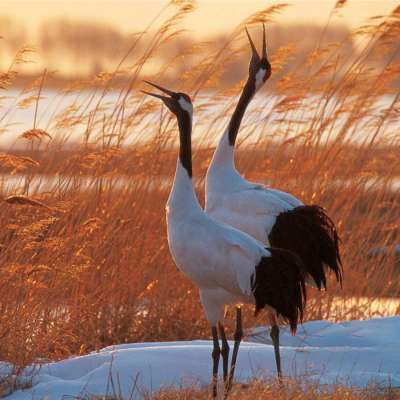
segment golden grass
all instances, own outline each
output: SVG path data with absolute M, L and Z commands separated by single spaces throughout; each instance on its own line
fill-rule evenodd
M 324 387 L 318 384 L 304 384 L 298 381 L 285 381 L 285 390 L 279 390 L 276 382 L 260 380 L 252 382 L 248 385 L 244 386 L 239 384 L 234 387 L 228 399 L 237 400 L 306 400 L 320 400 L 329 398 L 331 400 L 349 400 L 353 399 L 362 400 L 394 400 L 400 398 L 400 394 L 398 390 L 392 388 L 384 389 L 372 386 L 366 389 L 361 390 L 343 385 L 327 385 Z M 143 399 L 162 400 L 200 400 L 210 398 L 209 390 L 205 389 L 201 390 L 197 389 L 178 390 L 164 391 L 158 395 L 148 397 L 144 396 Z M 99 400 L 102 398 L 92 398 L 92 400 Z
M 193 56 L 193 66 L 174 82 L 164 83 L 162 74 L 177 67 L 181 55 L 177 54 L 153 76 L 143 76 L 142 69 L 156 51 L 181 33 L 175 24 L 193 10 L 192 2 L 176 1 L 167 7 L 177 7 L 176 17 L 160 22 L 162 14 L 148 26 L 160 25 L 145 52 L 134 65 L 126 65 L 124 58 L 113 72 L 108 71 L 68 87 L 57 96 L 61 104 L 48 126 L 40 126 L 40 93 L 46 89 L 46 74 L 36 80 L 0 118 L 0 137 L 15 121 L 8 120 L 19 107 L 34 106 L 36 110 L 32 130 L 22 133 L 18 143 L 27 142 L 26 150 L 19 153 L 13 149 L 0 155 L 0 187 L 3 191 L 0 214 L 0 356 L 15 366 L 16 372 L 36 359 L 58 359 L 95 350 L 111 344 L 146 341 L 183 340 L 210 337 L 209 328 L 200 305 L 197 289 L 179 273 L 170 255 L 167 242 L 164 209 L 175 167 L 177 136 L 176 120 L 157 103 L 139 93 L 142 77 L 190 93 L 195 103 L 195 132 L 194 171 L 198 194 L 203 204 L 205 175 L 215 144 L 224 129 L 236 103 L 243 82 L 231 91 L 218 91 L 218 80 L 223 70 L 246 48 L 243 26 L 238 26 L 222 49 L 209 53 L 206 42 L 186 50 L 185 56 Z M 322 205 L 337 224 L 343 242 L 342 251 L 345 270 L 343 290 L 331 279 L 327 294 L 310 290 L 306 320 L 329 318 L 335 321 L 376 316 L 368 307 L 346 307 L 339 313 L 333 304 L 338 295 L 348 299 L 354 296 L 387 297 L 398 296 L 400 289 L 399 273 L 394 255 L 369 257 L 369 249 L 378 246 L 395 247 L 399 242 L 400 199 L 398 189 L 390 190 L 392 182 L 399 179 L 400 142 L 398 133 L 400 96 L 395 90 L 400 65 L 395 56 L 399 49 L 400 7 L 390 15 L 369 20 L 340 43 L 319 47 L 301 64 L 276 80 L 273 91 L 266 85 L 247 112 L 238 140 L 237 167 L 246 177 L 292 193 L 304 202 Z M 0 76 L 0 87 L 10 86 L 20 63 L 33 48 L 26 47 L 18 53 L 12 66 Z M 270 57 L 277 75 L 284 63 L 290 63 L 292 48 L 289 44 Z M 246 26 L 257 28 L 279 10 L 275 7 L 253 15 L 245 20 Z M 347 41 L 360 38 L 356 54 L 342 55 L 341 49 Z M 245 327 L 266 323 L 263 319 L 252 320 L 250 309 L 245 315 Z M 75 99 L 71 105 L 63 109 L 62 102 L 66 97 Z M 129 52 L 133 52 L 144 33 L 140 33 Z M 77 131 L 81 132 L 78 143 L 70 138 Z M 26 93 L 31 99 L 27 103 L 18 103 Z M 123 78 L 127 83 L 123 88 L 116 89 Z M 268 398 L 268 388 L 258 389 Z M 249 146 L 249 137 L 260 139 Z M 12 186 L 3 192 L 12 178 Z
M 284 389 L 279 389 L 279 385 L 276 379 L 267 379 L 253 380 L 245 384 L 235 384 L 230 393 L 229 399 L 236 400 L 320 400 L 324 399 L 337 400 L 394 400 L 400 398 L 400 392 L 398 388 L 383 388 L 373 384 L 363 389 L 358 389 L 350 385 L 338 384 L 326 385 L 322 385 L 318 383 L 306 383 L 297 379 L 295 380 L 284 379 Z M 145 391 L 138 390 L 132 391 L 136 395 L 140 395 L 142 400 L 201 400 L 211 398 L 210 388 L 203 388 L 193 387 L 176 390 L 169 388 L 164 388 L 157 393 L 151 394 Z M 89 393 L 83 394 L 79 397 L 66 397 L 71 400 L 125 400 L 121 393 L 117 382 L 109 383 L 108 396 L 97 396 Z

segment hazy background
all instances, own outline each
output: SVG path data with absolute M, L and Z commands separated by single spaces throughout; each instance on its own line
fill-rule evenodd
M 309 291 L 305 320 L 341 321 L 399 314 L 400 277 L 400 135 L 400 2 L 296 2 L 289 8 L 270 2 L 164 2 L 2 2 L 0 17 L 0 148 L 0 357 L 21 369 L 38 360 L 56 360 L 121 343 L 186 340 L 210 338 L 210 330 L 201 307 L 197 288 L 177 270 L 169 251 L 166 234 L 165 209 L 176 165 L 178 137 L 175 117 L 158 100 L 142 94 L 139 90 L 153 90 L 141 80 L 146 79 L 192 96 L 195 109 L 193 120 L 193 166 L 197 196 L 204 203 L 204 180 L 214 149 L 236 106 L 247 72 L 250 52 L 244 29 L 247 25 L 259 49 L 264 21 L 273 76 L 253 100 L 243 119 L 235 153 L 237 169 L 250 181 L 259 182 L 293 194 L 306 204 L 321 204 L 336 224 L 341 238 L 345 277 L 342 289 L 330 276 L 328 292 Z M 264 325 L 265 319 L 252 319 L 252 309 L 243 313 L 246 328 Z M 233 318 L 227 318 L 228 333 L 234 331 Z M 15 388 L 16 376 L 12 369 L 8 382 Z
M 167 17 L 175 14 L 174 6 L 167 7 L 168 2 L 155 1 L 4 1 L 1 3 L 0 34 L 3 38 L 0 42 L 0 69 L 6 72 L 20 48 L 27 44 L 35 46 L 37 52 L 29 56 L 31 63 L 18 66 L 18 85 L 25 87 L 29 81 L 42 73 L 45 67 L 48 72 L 56 72 L 47 85 L 59 86 L 70 80 L 88 78 L 102 71 L 112 72 L 138 37 L 138 32 L 143 31 L 154 21 L 147 33 L 143 36 L 126 61 L 134 63 L 142 56 L 149 45 L 152 34 Z M 398 3 L 394 1 L 347 1 L 345 7 L 337 9 L 332 16 L 335 1 L 295 1 L 267 25 L 268 45 L 269 54 L 273 54 L 280 46 L 294 44 L 298 51 L 292 55 L 291 67 L 304 58 L 319 42 L 325 27 L 322 43 L 341 42 L 352 29 L 369 17 L 389 13 Z M 223 46 L 229 36 L 243 19 L 253 13 L 283 2 L 259 1 L 199 1 L 193 3 L 197 11 L 185 17 L 178 26 L 185 31 L 163 46 L 152 61 L 147 63 L 143 72 L 150 73 L 155 71 L 174 54 L 196 43 L 202 42 L 214 50 Z M 233 66 L 229 66 L 223 76 L 222 84 L 232 85 L 242 78 L 245 66 L 248 62 L 248 54 L 241 54 Z M 178 72 L 182 72 L 196 61 L 196 54 L 189 54 L 179 59 Z M 347 52 L 357 51 L 357 41 L 353 41 L 343 48 Z M 255 41 L 259 43 L 260 36 L 259 32 L 252 32 Z M 162 11 L 162 19 L 156 19 Z M 243 46 L 245 38 L 243 33 Z

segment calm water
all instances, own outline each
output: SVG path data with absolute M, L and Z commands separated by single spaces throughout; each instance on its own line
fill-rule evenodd
M 340 320 L 352 320 L 352 314 L 354 319 L 355 313 L 364 315 L 363 319 L 368 319 L 374 317 L 384 317 L 396 315 L 400 314 L 400 298 L 380 298 L 358 297 L 352 297 L 346 298 L 336 297 L 331 303 L 329 314 L 325 315 L 323 319 L 335 320 L 337 315 Z M 310 303 L 314 300 L 313 298 Z
M 21 90 L 8 90 L 7 95 L 0 100 L 0 129 L 7 129 L 4 133 L 0 134 L 0 147 L 6 149 L 12 145 L 13 147 L 25 148 L 26 140 L 16 140 L 20 134 L 26 130 L 33 128 L 36 102 L 32 102 L 28 108 L 15 107 L 22 100 L 37 94 L 37 90 L 28 94 L 21 94 Z M 48 131 L 56 140 L 57 136 L 55 131 L 54 124 L 63 109 L 79 105 L 79 115 L 84 109 L 84 105 L 91 104 L 85 112 L 87 116 L 100 100 L 100 94 L 94 96 L 92 90 L 83 91 L 78 95 L 63 96 L 58 89 L 43 90 L 39 104 L 36 127 Z M 212 128 L 209 133 L 209 125 L 199 123 L 206 117 L 214 117 L 220 115 L 222 111 L 222 106 L 209 105 L 213 100 L 212 94 L 195 99 L 194 122 L 194 139 L 203 138 L 208 131 L 209 145 L 215 145 L 228 123 L 228 118 L 221 118 Z M 257 129 L 258 134 L 253 134 L 246 138 L 246 145 L 260 140 L 260 134 L 264 137 L 277 128 L 267 124 L 277 123 L 282 116 L 275 112 L 270 122 L 266 123 L 265 118 L 271 114 L 272 106 L 280 99 L 275 96 L 266 97 L 267 91 L 261 91 L 254 99 L 249 107 L 248 111 L 257 111 L 244 121 L 250 129 L 258 123 L 262 129 Z M 110 110 L 120 101 L 120 94 L 116 92 L 110 92 L 100 102 L 101 111 L 97 114 L 102 118 L 110 114 Z M 147 131 L 153 131 L 154 121 L 147 130 L 145 138 L 136 135 L 149 121 L 145 116 L 141 116 L 142 120 L 140 125 L 133 128 L 125 143 L 129 144 L 133 142 L 152 139 Z M 301 108 L 289 115 L 291 121 L 302 121 L 313 117 L 313 111 Z M 87 127 L 87 119 L 82 123 L 76 124 L 70 138 L 79 141 L 84 138 Z M 361 128 L 352 134 L 351 141 L 356 142 L 365 140 L 365 133 Z M 339 117 L 330 137 L 333 138 L 346 121 L 344 117 Z M 383 109 L 390 104 L 392 97 L 387 96 L 376 106 Z M 302 125 L 293 124 L 293 133 L 285 136 L 285 140 L 298 134 L 297 127 Z M 396 134 L 398 126 L 390 126 L 390 132 L 383 133 L 389 137 Z M 128 97 L 127 103 L 138 100 Z M 158 126 L 154 126 L 154 136 L 158 131 Z M 129 114 L 129 108 L 127 108 L 125 119 Z M 277 140 L 282 139 L 278 131 Z M 315 96 L 309 99 L 317 100 Z M 279 127 L 286 132 L 285 128 Z M 326 134 L 322 139 L 326 139 Z
M 27 175 L 21 173 L 19 174 L 0 174 L 0 195 L 5 197 L 14 194 L 30 194 L 40 192 L 51 191 L 61 189 L 63 191 L 67 190 L 82 191 L 97 191 L 102 187 L 105 191 L 111 181 L 114 190 L 119 190 L 128 186 L 134 189 L 137 182 L 134 177 L 115 177 L 111 180 L 91 177 L 79 177 L 79 179 L 66 176 L 40 175 L 33 175 L 28 179 Z M 400 189 L 400 177 L 384 183 L 374 178 L 362 182 L 366 189 L 375 190 L 379 190 L 383 189 L 388 192 L 398 192 Z M 173 178 L 162 178 L 155 180 L 153 176 L 151 182 L 144 182 L 141 178 L 140 183 L 145 183 L 146 190 L 150 190 L 153 188 L 160 188 L 167 189 L 171 187 Z M 354 182 L 337 180 L 331 183 L 333 188 L 336 186 L 343 187 L 350 183 L 354 184 Z M 25 193 L 28 187 L 30 193 Z

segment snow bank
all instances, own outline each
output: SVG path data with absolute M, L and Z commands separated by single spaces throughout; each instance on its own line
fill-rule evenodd
M 27 368 L 21 382 L 32 380 L 32 388 L 14 391 L 8 399 L 13 400 L 37 399 L 58 400 L 65 396 L 77 396 L 87 394 L 107 395 L 114 392 L 129 398 L 134 390 L 134 398 L 140 398 L 140 391 L 147 393 L 160 390 L 161 386 L 178 388 L 194 385 L 209 385 L 211 379 L 212 361 L 211 357 L 212 341 L 192 341 L 193 342 L 146 343 L 122 345 L 105 348 L 99 352 L 80 357 L 74 357 L 60 362 L 42 365 L 40 369 L 33 367 Z M 325 384 L 338 382 L 360 386 L 365 386 L 372 381 L 384 385 L 400 386 L 400 317 L 392 317 L 363 321 L 354 321 L 337 324 L 323 321 L 309 322 L 299 327 L 297 337 L 292 337 L 286 329 L 281 329 L 281 349 L 284 376 L 297 376 Z M 268 328 L 257 328 L 240 347 L 236 375 L 236 380 L 245 381 L 250 378 L 258 378 L 266 374 L 275 375 L 275 363 Z M 3 362 L 0 371 L 7 366 Z

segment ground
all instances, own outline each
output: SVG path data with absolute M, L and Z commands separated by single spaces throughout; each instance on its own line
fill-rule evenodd
M 47 400 L 60 399 L 64 396 L 83 396 L 89 394 L 103 395 L 117 393 L 127 398 L 140 398 L 145 394 L 158 391 L 162 388 L 180 388 L 194 385 L 203 386 L 211 382 L 211 361 L 212 341 L 193 341 L 191 342 L 144 343 L 121 345 L 106 348 L 88 355 L 36 367 L 28 367 L 19 382 L 19 386 L 30 387 L 24 390 L 15 390 L 8 399 L 13 400 L 26 400 L 46 398 Z M 400 386 L 400 317 L 395 317 L 340 323 L 321 321 L 309 322 L 300 326 L 295 337 L 291 337 L 290 332 L 283 328 L 281 332 L 281 350 L 284 375 L 322 384 L 341 383 L 364 388 L 371 382 L 377 383 L 381 386 Z M 260 327 L 254 330 L 242 344 L 239 353 L 236 376 L 237 381 L 243 382 L 266 375 L 275 375 L 275 362 L 268 329 Z M 8 367 L 3 362 L 1 372 L 5 373 Z

